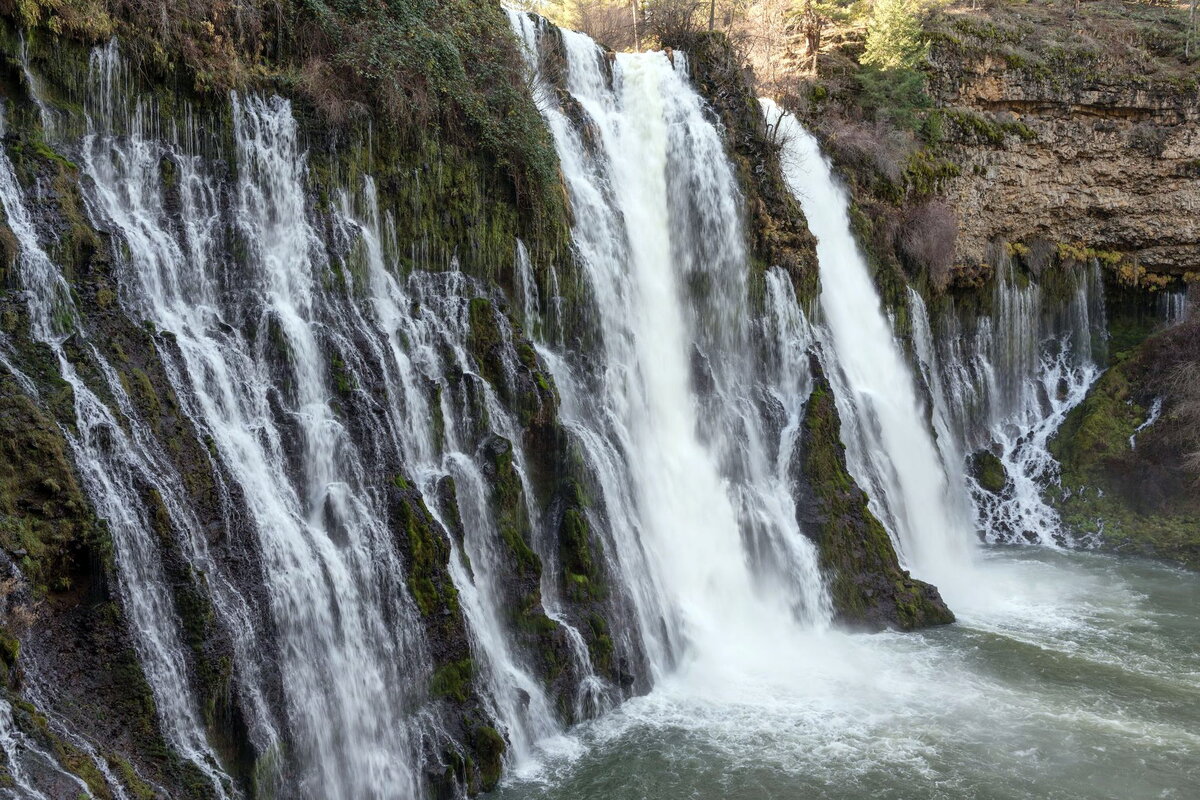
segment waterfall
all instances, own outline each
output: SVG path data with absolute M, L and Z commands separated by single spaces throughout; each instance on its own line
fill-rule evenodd
M 780 433 L 792 438 L 804 396 L 803 358 L 780 367 L 760 360 L 747 287 L 748 266 L 737 186 L 721 135 L 687 77 L 688 63 L 682 53 L 617 54 L 611 64 L 598 46 L 584 35 L 555 29 L 533 17 L 514 12 L 510 15 L 538 84 L 535 92 L 559 153 L 575 218 L 574 243 L 599 320 L 599 365 L 550 341 L 540 342 L 561 397 L 561 418 L 577 439 L 600 488 L 607 532 L 606 553 L 635 617 L 634 630 L 625 633 L 641 646 L 654 683 L 685 665 L 698 668 L 766 654 L 783 631 L 826 625 L 831 612 L 811 544 L 798 528 L 781 452 Z M 565 99 L 559 99 L 539 64 L 549 51 L 562 52 Z M 783 397 L 788 417 L 768 427 L 760 401 L 771 392 Z M 781 337 L 795 336 L 795 315 L 775 326 Z M 798 316 L 794 297 L 779 290 L 774 298 Z
M 983 489 L 969 477 L 976 527 L 989 542 L 1026 542 L 1053 546 L 1071 544 L 1073 539 L 1043 495 L 1058 479 L 1058 466 L 1047 446 L 1070 410 L 1081 402 L 1100 373 L 1106 324 L 1099 266 L 1095 263 L 1074 270 L 1075 285 L 1060 298 L 1049 298 L 1036 283 L 1018 284 L 1011 263 L 1001 263 L 993 298 L 994 317 L 981 317 L 951 309 L 941 315 L 938 332 L 932 330 L 923 299 L 910 291 L 914 346 L 939 419 L 945 420 L 945 431 L 939 430 L 939 442 L 953 443 L 959 464 L 967 454 L 983 449 L 993 451 L 1006 471 L 1007 483 L 998 496 Z
M 57 123 L 57 112 L 42 99 L 41 83 L 30 67 L 28 51 L 28 44 L 25 38 L 25 32 L 20 31 L 18 41 L 18 58 L 21 66 L 22 74 L 28 88 L 29 93 L 38 110 L 40 122 L 45 136 L 49 138 L 54 135 Z
M 7 154 L 0 154 L 0 199 L 9 225 L 20 247 L 18 266 L 21 282 L 28 294 L 32 336 L 51 347 L 63 378 L 73 388 L 75 429 L 63 429 L 85 487 L 111 532 L 120 569 L 120 590 L 144 672 L 154 693 L 157 714 L 165 736 L 179 754 L 194 763 L 209 780 L 217 797 L 225 797 L 227 782 L 206 739 L 190 686 L 177 617 L 165 580 L 153 531 L 154 511 L 148 508 L 139 489 L 149 486 L 174 520 L 187 520 L 190 515 L 176 488 L 181 479 L 166 469 L 154 438 L 137 417 L 131 400 L 115 372 L 78 326 L 79 318 L 64 277 L 41 246 Z M 116 408 L 109 408 L 82 378 L 63 348 L 68 336 L 77 336 L 84 354 L 94 361 Z
M 389 791 L 417 792 L 412 766 L 418 761 L 405 718 L 415 682 L 430 671 L 412 624 L 413 612 L 379 494 L 368 488 L 370 471 L 330 406 L 329 343 L 318 339 L 323 248 L 308 221 L 303 184 L 305 167 L 289 105 L 283 99 L 233 98 L 233 114 L 238 176 L 229 207 L 221 207 L 222 191 L 191 152 L 143 136 L 139 122 L 146 112 L 136 108 L 127 137 L 100 130 L 85 142 L 85 168 L 95 185 L 95 205 L 104 222 L 129 245 L 121 292 L 133 313 L 173 336 L 178 352 L 163 354 L 168 373 L 187 412 L 238 489 L 255 536 L 274 627 L 289 738 L 307 772 L 294 782 L 316 797 L 377 797 Z M 238 626 L 240 678 L 251 699 L 263 693 L 253 685 L 256 662 L 272 656 L 253 630 Z M 160 159 L 175 162 L 185 230 L 177 237 L 158 179 Z M 276 737 L 269 710 L 262 709 L 256 720 L 261 749 L 270 749 Z M 241 265 L 227 263 L 222 236 L 240 242 Z M 124 97 L 100 95 L 109 107 L 120 108 Z M 121 85 L 100 73 L 98 90 Z M 227 219 L 237 220 L 235 230 L 222 227 Z
M 499 400 L 495 389 L 476 374 L 469 350 L 469 299 L 482 291 L 466 275 L 453 271 L 442 275 L 413 273 L 405 283 L 397 279 L 390 221 L 380 216 L 374 182 L 368 177 L 355 197 L 342 196 L 341 219 L 356 230 L 365 244 L 365 278 L 362 286 L 346 286 L 348 295 L 364 294 L 368 299 L 366 310 L 348 309 L 348 318 L 360 335 L 346 334 L 370 345 L 371 359 L 385 377 L 391 432 L 409 473 L 435 515 L 442 504 L 438 496 L 446 480 L 453 480 L 463 529 L 462 551 L 456 542 L 449 564 L 474 638 L 474 652 L 481 663 L 491 712 L 510 741 L 513 767 L 530 758 L 535 744 L 559 733 L 552 702 L 512 642 L 506 629 L 499 567 L 503 562 L 503 543 L 490 507 L 491 487 L 473 453 L 480 439 L 494 434 L 510 442 L 526 500 L 533 496 L 520 446 L 519 424 Z M 542 590 L 545 609 L 575 643 L 576 668 L 586 682 L 593 673 L 581 637 L 556 611 L 556 582 L 543 575 Z M 517 242 L 516 265 L 525 291 L 527 325 L 533 318 L 537 295 L 524 245 Z M 478 430 L 476 401 L 482 403 L 488 430 Z M 553 553 L 541 549 L 543 564 L 553 561 Z M 452 379 L 455 374 L 469 377 L 465 386 Z M 537 511 L 527 506 L 526 512 L 536 523 Z M 436 387 L 431 404 L 427 385 Z M 476 385 L 483 395 L 475 398 Z
M 746 251 L 743 200 L 722 130 L 689 79 L 686 53 L 608 54 L 586 36 L 510 11 L 538 105 L 557 151 L 572 215 L 572 264 L 544 265 L 533 242 L 512 239 L 512 297 L 465 272 L 452 255 L 435 266 L 400 239 L 381 177 L 316 175 L 291 103 L 282 97 L 232 94 L 220 112 L 160 108 L 137 87 L 114 42 L 93 51 L 81 119 L 41 101 L 27 61 L 21 61 L 45 129 L 87 131 L 57 143 L 79 158 L 80 188 L 92 227 L 111 237 L 112 317 L 144 331 L 182 436 L 201 442 L 197 464 L 185 464 L 160 437 L 105 337 L 101 315 L 79 304 L 28 208 L 9 159 L 0 156 L 0 201 L 20 247 L 19 273 L 36 339 L 49 347 L 73 392 L 75 424 L 63 430 L 90 501 L 113 535 L 120 597 L 168 746 L 197 769 L 218 799 L 240 795 L 219 759 L 169 572 L 176 558 L 201 582 L 231 662 L 231 694 L 255 757 L 256 792 L 332 800 L 422 796 L 432 778 L 458 774 L 479 730 L 503 737 L 507 772 L 533 771 L 545 750 L 573 748 L 564 727 L 601 714 L 632 694 L 660 690 L 694 702 L 746 685 L 771 700 L 789 695 L 800 663 L 824 681 L 844 667 L 845 637 L 829 632 L 834 611 L 813 541 L 800 526 L 792 467 L 813 382 L 809 355 L 817 352 L 835 391 L 849 467 L 913 573 L 961 596 L 971 591 L 974 530 L 993 540 L 1061 541 L 1058 522 L 1039 494 L 1056 473 L 1045 443 L 1097 375 L 1091 341 L 1103 322 L 1094 268 L 1052 312 L 1040 289 L 1000 276 L 993 320 L 932 314 L 912 291 L 912 365 L 897 338 L 850 231 L 846 198 L 812 136 L 770 103 L 763 104 L 784 148 L 785 176 L 817 236 L 822 290 L 815 307 L 803 307 L 785 270 L 758 270 Z M 512 399 L 521 380 L 537 381 L 572 475 L 606 585 L 585 603 L 574 596 L 560 529 L 563 500 L 544 488 L 529 422 Z M 447 540 L 446 620 L 434 620 L 414 584 L 414 532 L 398 522 L 400 503 Z M 14 727 L 11 707 L 0 698 L 0 744 L 17 785 L 34 798 L 48 794 L 39 777 L 23 778 L 22 764 L 54 765 Z M 992 499 L 963 473 L 965 459 L 984 446 L 997 450 L 1012 485 Z M 519 515 L 533 562 L 514 610 L 512 522 Z M 468 674 L 469 699 L 447 699 L 436 687 L 449 649 Z M 198 508 L 188 486 L 193 472 L 212 477 L 211 507 Z M 500 509 L 496 456 L 511 468 L 511 508 Z M 553 678 L 523 624 L 555 643 Z M 481 321 L 497 333 L 484 365 L 476 346 Z M 35 387 L 4 350 L 0 361 L 31 395 Z M 54 688 L 28 682 L 48 706 Z M 452 623 L 454 643 L 437 640 Z
M 1047 445 L 1071 409 L 1081 402 L 1100 372 L 1105 326 L 1102 281 L 1097 263 L 1074 269 L 1068 277 L 1075 282 L 1062 298 L 1048 297 L 1036 282 L 1018 282 L 1010 259 L 999 264 L 991 316 L 953 309 L 941 314 L 935 332 L 923 298 L 910 288 L 906 297 L 912 325 L 912 359 L 921 383 L 917 382 L 882 310 L 868 271 L 850 232 L 844 193 L 834 182 L 816 141 L 791 117 L 766 100 L 764 105 L 784 146 L 784 171 L 817 235 L 823 288 L 820 302 L 826 319 L 825 356 L 843 408 L 843 432 L 855 477 L 870 489 L 873 506 L 897 539 L 902 553 L 916 573 L 952 590 L 963 581 L 955 572 L 967 561 L 972 530 L 990 542 L 1022 541 L 1051 545 L 1073 543 L 1056 512 L 1044 499 L 1044 491 L 1057 480 L 1058 467 Z M 982 489 L 964 470 L 968 455 L 982 449 L 992 449 L 1005 469 L 1008 484 L 998 496 Z
M 943 588 L 963 585 L 963 566 L 971 560 L 972 525 L 969 502 L 955 471 L 958 465 L 946 463 L 930 432 L 925 404 L 918 393 L 916 382 L 883 309 L 866 264 L 851 233 L 847 197 L 815 140 L 795 119 L 767 100 L 762 103 L 783 149 L 783 175 L 801 205 L 816 238 L 822 288 L 820 302 L 825 322 L 822 350 L 839 406 L 850 471 L 870 496 L 872 509 L 893 535 L 901 558 L 914 574 Z

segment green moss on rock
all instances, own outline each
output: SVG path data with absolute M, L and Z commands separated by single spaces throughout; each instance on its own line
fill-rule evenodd
M 1006 470 L 1000 459 L 992 452 L 982 449 L 971 456 L 969 467 L 971 473 L 981 488 L 994 494 L 999 494 L 1005 488 L 1008 478 Z
M 1093 386 L 1084 402 L 1071 411 L 1049 447 L 1061 465 L 1060 485 L 1047 489 L 1047 498 L 1058 510 L 1066 526 L 1078 537 L 1092 540 L 1103 549 L 1170 560 L 1200 570 L 1200 494 L 1195 491 L 1194 477 L 1180 464 L 1181 427 L 1187 420 L 1174 414 L 1169 404 L 1158 422 L 1139 432 L 1138 428 L 1147 422 L 1152 398 L 1166 392 L 1161 352 L 1171 338 L 1187 331 L 1168 331 L 1151 338 L 1107 370 Z M 1129 441 L 1136 431 L 1136 447 Z
M 0 544 L 21 567 L 25 576 L 41 593 L 65 591 L 88 584 L 93 566 L 107 560 L 111 545 L 96 523 L 76 478 L 66 443 L 57 425 L 19 388 L 11 377 L 0 373 Z
M 473 732 L 472 736 L 473 744 L 478 760 L 477 764 L 480 784 L 480 789 L 485 792 L 491 791 L 498 785 L 503 766 L 503 756 L 506 749 L 506 744 L 503 738 L 495 728 L 488 726 L 478 726 Z
M 395 505 L 403 549 L 408 555 L 408 583 L 410 591 L 422 615 L 428 618 L 440 615 L 459 613 L 458 594 L 447 571 L 450 549 L 445 537 L 415 491 L 411 488 L 399 491 L 399 500 Z
M 502 539 L 522 572 L 540 572 L 540 560 L 530 545 L 532 530 L 525 504 L 523 488 L 513 460 L 512 443 L 499 437 L 494 437 L 486 448 L 489 459 L 496 524 Z
M 902 569 L 887 531 L 867 507 L 867 498 L 847 471 L 839 417 L 831 390 L 814 358 L 815 386 L 807 404 L 798 459 L 800 476 L 807 489 L 798 500 L 798 513 L 803 528 L 817 543 L 821 564 L 827 579 L 836 616 L 845 625 L 875 629 L 891 626 L 906 630 L 954 622 L 954 617 L 933 586 L 915 579 Z
M 1131 396 L 1131 385 L 1124 368 L 1119 365 L 1104 373 L 1091 390 L 1083 402 L 1069 413 L 1055 438 L 1050 443 L 1050 451 L 1058 460 L 1072 483 L 1085 483 L 1100 477 L 1103 463 L 1109 459 L 1123 455 L 1129 448 L 1129 438 L 1144 418 L 1145 409 L 1133 403 Z
M 430 688 L 431 694 L 435 697 L 451 699 L 463 704 L 468 700 L 474 673 L 474 661 L 468 658 L 440 666 L 435 671 L 431 679 Z

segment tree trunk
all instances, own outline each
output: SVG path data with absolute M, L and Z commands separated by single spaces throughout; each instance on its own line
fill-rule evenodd
M 818 57 L 821 42 L 823 25 L 824 21 L 814 7 L 812 0 L 806 0 L 803 19 L 803 29 L 806 45 L 806 59 L 809 63 L 811 71 L 814 75 L 817 73 Z
M 638 26 L 638 19 L 639 13 L 638 0 L 631 0 L 630 5 L 633 24 L 633 31 L 635 52 L 640 52 L 640 42 Z
M 713 31 L 715 27 L 715 0 L 710 0 L 710 9 L 708 30 Z
M 1196 29 L 1198 0 L 1191 0 L 1189 14 L 1188 31 L 1185 44 L 1185 58 L 1190 59 L 1193 46 L 1196 34 Z

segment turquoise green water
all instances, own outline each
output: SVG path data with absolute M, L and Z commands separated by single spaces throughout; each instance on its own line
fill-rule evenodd
M 982 559 L 971 598 L 955 600 L 959 624 L 918 634 L 810 633 L 781 643 L 773 663 L 756 663 L 733 652 L 720 664 L 688 664 L 648 696 L 636 699 L 550 745 L 540 762 L 523 765 L 493 796 L 507 800 L 617 800 L 813 798 L 1199 798 L 1200 786 L 1200 576 L 1159 564 L 1092 554 L 1024 549 L 989 550 Z

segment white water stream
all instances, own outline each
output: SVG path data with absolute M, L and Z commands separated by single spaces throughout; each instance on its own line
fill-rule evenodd
M 933 323 L 919 295 L 910 295 L 913 366 L 890 322 L 850 231 L 846 197 L 811 135 L 768 103 L 765 109 L 783 147 L 785 176 L 818 239 L 822 293 L 808 320 L 784 271 L 769 268 L 752 287 L 741 196 L 722 132 L 689 80 L 685 53 L 607 54 L 587 37 L 511 13 L 569 192 L 580 278 L 569 308 L 556 271 L 539 274 L 523 242 L 514 242 L 515 312 L 557 389 L 560 419 L 589 483 L 588 521 L 610 584 L 604 602 L 620 686 L 599 674 L 563 584 L 552 511 L 539 505 L 518 419 L 471 355 L 471 302 L 489 291 L 451 262 L 438 273 L 402 265 L 394 223 L 370 176 L 331 191 L 327 209 L 315 210 L 307 152 L 288 101 L 232 96 L 229 145 L 185 112 L 172 124 L 136 94 L 114 44 L 95 50 L 80 161 L 89 214 L 113 238 L 121 310 L 149 328 L 181 413 L 208 446 L 222 504 L 223 536 L 212 536 L 189 505 L 182 478 L 82 322 L 62 273 L 49 259 L 7 158 L 0 159 L 0 200 L 18 242 L 35 337 L 50 346 L 75 394 L 77 430 L 65 432 L 91 499 L 114 533 L 122 597 L 169 745 L 203 773 L 217 796 L 236 795 L 208 740 L 144 492 L 157 491 L 189 567 L 203 575 L 234 660 L 235 692 L 261 763 L 260 788 L 282 796 L 342 800 L 418 796 L 453 738 L 429 689 L 436 662 L 408 584 L 388 492 L 410 485 L 450 535 L 450 571 L 465 620 L 481 717 L 507 740 L 506 768 L 520 793 L 552 774 L 551 794 L 612 751 L 636 769 L 606 773 L 580 796 L 603 797 L 605 781 L 646 780 L 639 796 L 743 792 L 705 769 L 662 771 L 653 758 L 705 760 L 762 781 L 771 797 L 814 789 L 794 776 L 820 774 L 887 794 L 892 772 L 914 785 L 949 761 L 964 792 L 987 783 L 965 766 L 987 751 L 987 716 L 969 695 L 986 690 L 1012 704 L 1007 730 L 1025 731 L 1037 707 L 974 661 L 971 647 L 1066 653 L 1074 635 L 1087 642 L 1087 669 L 1129 654 L 1102 641 L 1106 614 L 1124 626 L 1147 575 L 1120 573 L 1117 594 L 1102 600 L 1103 564 L 1076 575 L 1065 562 L 982 557 L 976 531 L 996 540 L 1056 541 L 1058 522 L 1039 494 L 1054 473 L 1045 442 L 1095 378 L 1098 280 L 1090 273 L 1052 315 L 1038 289 L 999 281 L 995 318 L 957 336 L 953 314 Z M 838 400 L 850 468 L 915 576 L 937 584 L 965 626 L 917 636 L 859 637 L 837 632 L 814 546 L 799 525 L 790 467 L 811 382 L 809 352 L 819 353 Z M 540 605 L 569 654 L 564 705 L 544 686 L 509 617 L 503 541 L 484 452 L 510 445 L 541 571 Z M 987 505 L 962 472 L 965 455 L 985 445 L 998 449 L 1012 486 Z M 15 765 L 45 761 L 14 728 L 7 705 L 0 706 L 0 748 Z M 502 311 L 496 312 L 504 383 L 518 373 L 517 343 Z M 1173 716 L 1131 722 L 1187 749 Z M 589 345 L 570 338 L 567 314 L 589 318 Z M 70 339 L 97 374 L 86 382 L 65 352 Z M 1118 725 L 1127 712 L 1091 705 L 1095 726 Z M 1068 716 L 1070 700 L 1038 686 L 1053 714 Z M 562 724 L 601 714 L 600 721 L 566 732 Z M 60 112 L 38 103 L 47 127 Z M 46 794 L 30 777 L 27 796 Z
M 812 546 L 799 530 L 777 439 L 763 427 L 754 391 L 777 391 L 796 418 L 804 362 L 776 374 L 760 372 L 754 357 L 738 191 L 721 137 L 687 78 L 683 54 L 619 54 L 610 68 L 597 44 L 581 34 L 551 29 L 528 15 L 511 16 L 535 70 L 544 47 L 561 45 L 566 61 L 566 88 L 588 121 L 586 137 L 543 83 L 542 108 L 557 145 L 575 215 L 574 239 L 601 322 L 603 372 L 588 374 L 586 365 L 544 349 L 562 399 L 562 418 L 577 434 L 601 487 L 609 524 L 608 554 L 636 615 L 636 633 L 655 682 L 686 673 L 703 682 L 763 661 L 786 631 L 826 625 L 830 612 Z

